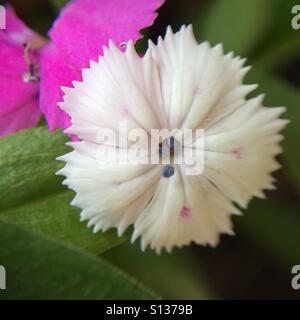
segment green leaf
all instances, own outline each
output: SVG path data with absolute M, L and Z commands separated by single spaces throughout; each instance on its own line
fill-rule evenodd
M 124 244 L 104 253 L 104 257 L 130 274 L 139 279 L 150 288 L 154 290 L 165 299 L 214 299 L 216 297 L 209 285 L 206 274 L 202 270 L 191 248 L 176 249 L 170 254 L 164 252 L 158 255 L 150 249 L 143 253 L 140 249 L 140 244 L 131 245 L 133 244 L 124 243 Z
M 0 290 L 0 297 L 4 299 L 153 299 L 158 297 L 156 295 L 119 270 L 102 259 L 71 249 L 65 247 L 60 244 L 50 240 L 45 237 L 22 229 L 12 225 L 0 222 L 0 259 L 1 263 L 6 269 L 7 279 L 6 284 L 7 290 Z
M 300 47 L 300 32 L 292 28 L 291 22 L 295 14 L 292 13 L 292 8 L 300 2 L 296 0 L 289 0 L 281 1 L 275 0 L 275 6 L 273 11 L 272 9 L 272 17 L 275 23 L 273 25 L 272 29 L 263 45 L 255 57 L 255 65 L 260 67 L 268 71 L 279 67 L 283 68 L 293 60 L 298 58 Z
M 86 223 L 79 222 L 79 210 L 70 205 L 73 196 L 73 192 L 66 192 L 60 193 L 45 197 L 18 208 L 0 213 L 0 220 L 21 226 L 25 228 L 40 232 L 51 238 L 62 241 L 66 244 L 97 254 L 109 249 L 114 246 L 119 244 L 124 241 L 124 237 L 118 237 L 115 231 L 111 230 L 104 233 L 100 232 L 94 234 L 91 228 L 87 228 Z
M 201 33 L 201 37 L 211 42 L 212 44 L 223 43 L 226 51 L 233 51 L 237 54 L 242 55 L 247 55 L 260 43 L 271 27 L 272 21 L 272 16 L 271 14 L 274 9 L 274 0 L 218 0 L 213 6 L 208 14 Z
M 259 200 L 252 201 L 244 216 L 238 220 L 237 226 L 243 231 L 252 237 L 256 243 L 260 245 L 264 249 L 271 253 L 273 257 L 277 259 L 280 264 L 284 266 L 290 267 L 295 264 L 299 264 L 300 258 L 300 253 L 298 244 L 300 243 L 300 231 L 299 233 L 300 219 L 299 215 L 300 209 L 299 204 L 286 203 L 283 199 L 273 197 L 265 201 Z
M 61 183 L 62 179 L 54 174 L 62 167 L 62 163 L 55 161 L 56 157 L 68 152 L 69 148 L 65 146 L 66 139 L 61 132 L 49 133 L 46 127 L 39 127 L 34 129 L 25 130 L 10 136 L 0 139 L 0 192 L 1 196 L 0 203 L 0 210 L 7 209 L 41 197 L 47 195 L 63 190 Z
M 292 18 L 296 15 L 292 13 L 292 9 L 295 5 L 299 5 L 299 0 L 274 0 L 273 9 L 269 14 L 270 18 L 274 21 L 272 29 L 270 35 L 271 39 L 275 42 L 280 41 L 284 38 L 286 38 L 293 34 L 295 35 L 298 34 L 299 36 L 299 31 L 293 29 L 291 24 Z
M 70 205 L 72 193 L 61 185 L 62 178 L 56 177 L 55 172 L 64 165 L 54 159 L 58 156 L 67 153 L 70 149 L 65 146 L 66 138 L 59 132 L 49 133 L 45 126 L 33 129 L 26 130 L 0 140 L 0 191 L 1 195 L 0 206 L 0 220 L 40 232 L 53 239 L 62 241 L 69 245 L 95 253 L 99 253 L 121 243 L 125 238 L 119 238 L 114 231 L 93 234 L 92 230 L 87 228 L 86 224 L 80 222 L 79 211 Z
M 300 93 L 298 89 L 290 85 L 286 82 L 277 78 L 258 71 L 254 66 L 252 71 L 250 72 L 248 80 L 253 83 L 259 83 L 259 89 L 255 91 L 255 94 L 262 93 L 266 93 L 265 104 L 269 106 L 287 106 L 287 112 L 282 116 L 291 121 L 283 132 L 284 138 L 285 138 L 282 144 L 283 148 L 284 163 L 286 163 L 291 179 L 300 186 L 300 154 L 297 147 L 300 145 L 300 129 L 299 125 L 300 121 Z
M 300 49 L 300 33 L 298 34 L 293 34 L 287 37 L 287 36 L 283 37 L 283 38 L 267 47 L 255 60 L 255 64 L 259 69 L 263 69 L 265 71 L 271 71 L 279 67 L 283 67 L 287 65 L 292 60 L 298 58 Z

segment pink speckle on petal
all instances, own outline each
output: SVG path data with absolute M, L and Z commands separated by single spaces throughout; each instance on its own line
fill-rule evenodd
M 231 151 L 233 152 L 232 153 L 236 159 L 241 159 L 241 150 L 239 149 L 235 149 Z
M 127 117 L 129 114 L 129 110 L 128 105 L 127 107 L 126 105 L 122 107 L 121 110 L 121 114 L 123 117 Z
M 187 218 L 191 217 L 191 209 L 187 207 L 184 206 L 181 211 L 181 215 L 183 218 Z
M 113 184 L 115 186 L 120 186 L 122 183 L 122 181 L 114 181 Z
M 193 91 L 193 95 L 196 96 L 202 95 L 201 94 L 201 89 L 200 91 L 199 87 L 196 87 Z

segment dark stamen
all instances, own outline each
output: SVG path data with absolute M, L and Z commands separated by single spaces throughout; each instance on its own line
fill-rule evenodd
M 170 143 L 169 144 L 171 152 L 172 151 L 174 151 L 175 147 L 175 140 L 173 136 L 171 136 L 170 139 Z
M 167 178 L 171 177 L 174 173 L 175 171 L 174 167 L 170 165 L 167 165 L 163 167 L 162 172 L 162 176 L 166 178 Z
M 29 66 L 29 72 L 31 76 L 35 76 L 35 67 L 33 63 L 30 63 Z
M 162 147 L 163 149 L 162 143 L 159 143 L 159 156 L 162 156 Z
M 173 136 L 171 136 L 167 141 L 167 139 L 160 143 L 159 144 L 159 149 L 158 147 L 159 155 L 162 156 L 167 152 L 170 153 L 170 156 L 173 157 L 175 152 L 176 142 Z

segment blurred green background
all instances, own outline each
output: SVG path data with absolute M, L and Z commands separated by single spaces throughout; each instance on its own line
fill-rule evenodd
M 222 41 L 226 52 L 231 51 L 248 59 L 247 63 L 254 66 L 245 80 L 250 83 L 260 83 L 254 94 L 266 93 L 265 104 L 269 106 L 286 106 L 288 110 L 283 116 L 292 121 L 284 132 L 285 138 L 283 143 L 284 153 L 280 158 L 283 168 L 274 174 L 277 180 L 277 191 L 268 192 L 265 200 L 253 200 L 242 217 L 234 217 L 236 237 L 222 236 L 219 246 L 215 249 L 193 246 L 173 251 L 172 255 L 164 253 L 159 256 L 148 250 L 142 254 L 138 244 L 131 245 L 127 236 L 120 239 L 115 236 L 114 231 L 95 236 L 83 224 L 78 222 L 78 211 L 68 205 L 73 195 L 60 186 L 61 180 L 53 174 L 61 165 L 53 159 L 67 150 L 63 144 L 65 140 L 59 132 L 50 136 L 43 126 L 14 135 L 0 140 L 0 263 L 7 267 L 7 291 L 0 291 L 0 298 L 111 298 L 152 298 L 181 299 L 254 299 L 300 299 L 300 292 L 291 288 L 291 267 L 300 263 L 300 149 L 300 42 L 300 30 L 293 30 L 291 23 L 293 16 L 292 7 L 300 2 L 288 0 L 168 0 L 160 10 L 155 25 L 144 32 L 145 36 L 154 40 L 165 32 L 166 26 L 171 25 L 175 31 L 183 24 L 193 23 L 195 33 L 199 41 L 209 40 L 213 45 Z M 64 1 L 56 0 L 9 1 L 15 7 L 18 14 L 31 27 L 45 35 Z M 138 45 L 140 50 L 145 49 L 146 41 L 142 40 Z

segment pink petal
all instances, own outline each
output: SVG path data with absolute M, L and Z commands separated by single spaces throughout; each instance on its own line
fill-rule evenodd
M 108 43 L 111 38 L 117 44 L 131 40 L 134 42 L 142 37 L 139 31 L 153 24 L 157 14 L 155 10 L 163 4 L 164 0 L 116 0 L 112 1 L 104 0 L 74 0 L 69 3 L 61 12 L 59 17 L 54 24 L 49 34 L 55 44 L 63 57 L 65 59 L 76 68 L 81 69 L 87 66 L 90 60 L 97 60 L 99 54 L 102 54 L 102 47 L 109 44 Z
M 81 73 L 67 65 L 61 56 L 54 44 L 50 44 L 43 48 L 41 55 L 41 69 L 40 92 L 40 108 L 47 120 L 50 132 L 56 128 L 67 128 L 70 124 L 69 116 L 57 106 L 58 103 L 63 101 L 63 91 L 61 90 L 61 86 L 66 86 L 71 87 L 74 80 L 81 81 Z
M 6 5 L 6 32 L 9 38 L 11 38 L 13 42 L 22 45 L 25 43 L 29 42 L 35 38 L 40 36 L 32 30 L 27 27 L 16 15 L 14 10 L 10 5 Z
M 33 127 L 38 123 L 40 115 L 38 107 L 38 83 L 27 83 L 23 81 L 23 76 L 28 70 L 28 66 L 25 61 L 24 56 L 24 52 L 23 41 L 32 40 L 37 35 L 31 31 L 16 17 L 12 8 L 8 6 L 7 11 L 7 30 L 0 30 L 0 97 L 0 136 L 14 132 L 21 129 Z
M 38 123 L 40 118 L 40 113 L 38 107 L 38 101 L 39 100 L 35 99 L 30 101 L 26 104 L 22 104 L 22 108 L 18 108 L 12 112 L 1 115 L 0 120 L 0 136 L 4 136 L 17 131 L 27 128 L 35 127 Z
M 29 83 L 24 83 L 20 77 L 11 77 L 11 78 L 4 76 L 0 75 L 0 89 L 1 94 L 0 107 L 0 117 L 7 113 L 11 112 L 17 109 L 22 108 L 22 105 L 27 103 L 32 100 L 38 100 L 38 91 L 37 84 L 33 82 Z M 0 73 L 1 75 L 1 66 L 0 68 Z
M 24 48 L 9 39 L 5 31 L 0 31 L 0 57 L 1 61 L 0 66 L 0 76 L 14 77 L 18 79 L 20 71 L 25 73 L 28 69 L 24 59 Z

